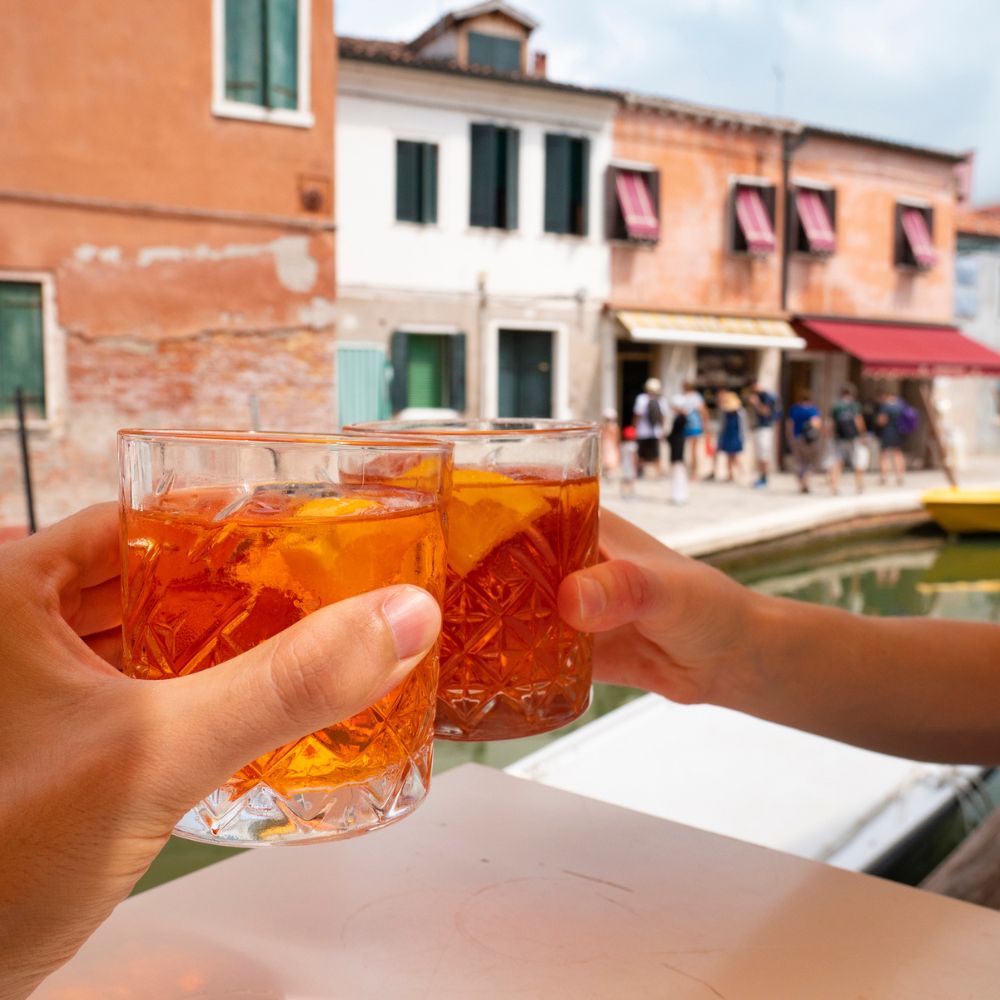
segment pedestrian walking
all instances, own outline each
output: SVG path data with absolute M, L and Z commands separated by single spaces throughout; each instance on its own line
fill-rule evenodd
M 652 467 L 656 473 L 660 473 L 660 440 L 663 434 L 664 416 L 664 403 L 662 397 L 662 385 L 659 379 L 652 377 L 647 379 L 644 385 L 644 391 L 637 396 L 633 408 L 633 425 L 636 431 L 639 464 L 638 475 L 642 476 L 646 468 Z
M 809 493 L 809 475 L 816 467 L 820 453 L 822 421 L 819 409 L 811 402 L 811 395 L 808 389 L 800 389 L 797 395 L 797 402 L 790 408 L 786 422 L 786 439 L 795 461 L 797 477 L 801 493 Z
M 672 405 L 673 418 L 667 440 L 669 451 L 671 483 L 671 502 L 677 505 L 687 504 L 689 498 L 688 487 L 688 472 L 685 460 L 686 429 L 688 417 L 683 407 L 678 406 L 676 399 Z
M 635 496 L 635 481 L 638 470 L 638 446 L 635 426 L 629 425 L 624 428 L 620 452 L 621 463 L 619 481 L 621 498 L 628 499 Z
M 621 462 L 621 450 L 620 446 L 621 432 L 617 411 L 611 407 L 603 411 L 600 432 L 600 446 L 602 477 L 610 480 L 619 470 Z
M 846 467 L 854 472 L 856 491 L 860 494 L 864 488 L 864 475 L 868 462 L 868 450 L 864 442 L 867 430 L 854 386 L 846 383 L 841 389 L 840 396 L 831 409 L 831 419 L 834 452 L 830 472 L 831 491 L 838 494 L 841 475 Z
M 753 441 L 758 477 L 754 483 L 754 488 L 762 488 L 767 485 L 770 467 L 775 455 L 774 427 L 779 418 L 780 404 L 777 396 L 766 389 L 758 380 L 753 384 L 748 400 L 751 419 Z
M 711 446 L 708 430 L 708 413 L 705 401 L 691 380 L 685 380 L 682 385 L 682 392 L 674 397 L 671 403 L 672 409 L 683 411 L 686 417 L 685 434 L 687 460 L 691 478 L 697 481 L 699 469 L 699 455 L 703 441 L 706 452 Z
M 740 459 L 744 446 L 743 423 L 743 408 L 739 397 L 734 391 L 724 390 L 719 394 L 719 407 L 722 416 L 718 444 L 718 453 L 726 455 L 727 467 L 726 481 L 734 481 L 739 472 Z
M 884 389 L 879 398 L 879 406 L 875 417 L 876 430 L 880 445 L 879 465 L 880 469 L 880 484 L 887 484 L 890 467 L 894 473 L 897 485 L 903 485 L 904 479 L 905 461 L 902 450 L 904 431 L 904 403 L 892 392 Z

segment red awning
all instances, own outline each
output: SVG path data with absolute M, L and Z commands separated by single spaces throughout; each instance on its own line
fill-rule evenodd
M 614 178 L 617 197 L 625 223 L 627 233 L 630 238 L 644 240 L 657 240 L 659 236 L 659 221 L 650 191 L 647 176 L 639 171 L 619 170 Z
M 865 374 L 904 377 L 928 377 L 938 375 L 1000 375 L 1000 355 L 962 334 L 954 327 L 922 327 L 888 324 L 805 319 L 798 324 L 806 336 L 809 347 L 827 350 L 831 347 L 842 350 L 861 360 Z
M 795 188 L 796 209 L 807 238 L 810 250 L 814 253 L 834 253 L 836 249 L 836 238 L 826 206 L 819 191 L 805 188 Z
M 913 255 L 919 267 L 928 268 L 933 266 L 936 262 L 936 255 L 926 218 L 920 209 L 912 207 L 903 208 L 901 224 Z
M 769 254 L 775 250 L 775 238 L 772 224 L 759 189 L 753 186 L 739 186 L 736 192 L 736 211 L 737 219 L 746 242 L 749 252 L 753 254 Z

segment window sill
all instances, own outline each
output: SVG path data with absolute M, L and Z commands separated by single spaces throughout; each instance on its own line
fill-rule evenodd
M 511 234 L 515 234 L 520 231 L 515 228 L 510 228 L 499 226 L 484 226 L 469 223 L 468 233 L 488 233 Z
M 753 253 L 745 251 L 729 250 L 726 255 L 736 260 L 766 262 L 777 259 L 777 254 L 775 250 L 767 253 Z
M 440 230 L 440 223 L 436 222 L 424 222 L 409 220 L 402 220 L 397 218 L 393 220 L 394 225 L 401 228 L 406 229 L 433 230 Z
M 828 253 L 799 250 L 794 250 L 791 255 L 793 259 L 800 260 L 804 262 L 825 262 L 836 256 L 836 252 Z
M 896 271 L 911 275 L 919 275 L 928 273 L 933 270 L 937 265 L 920 266 L 922 265 L 895 262 L 893 266 Z
M 659 239 L 655 240 L 650 240 L 630 238 L 612 237 L 606 241 L 613 246 L 629 248 L 644 249 L 651 249 L 657 247 L 659 243 Z
M 561 240 L 584 241 L 589 238 L 590 233 L 559 232 L 543 230 L 543 235 L 549 238 L 553 238 Z
M 302 128 L 311 128 L 316 123 L 313 114 L 309 111 L 298 109 L 273 109 L 255 105 L 231 101 L 213 102 L 212 113 L 215 117 Z

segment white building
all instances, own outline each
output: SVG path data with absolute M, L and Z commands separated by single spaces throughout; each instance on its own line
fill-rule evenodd
M 389 412 L 435 410 L 490 416 L 596 417 L 600 403 L 600 314 L 609 292 L 610 259 L 603 215 L 604 191 L 617 98 L 613 93 L 555 83 L 545 77 L 545 55 L 536 52 L 529 72 L 528 38 L 536 23 L 506 3 L 484 3 L 445 16 L 410 44 L 341 37 L 336 128 L 339 415 L 342 423 Z M 389 371 L 389 399 L 377 400 L 368 389 L 383 366 Z

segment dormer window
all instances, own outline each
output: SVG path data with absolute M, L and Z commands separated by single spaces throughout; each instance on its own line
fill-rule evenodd
M 521 72 L 521 56 L 522 44 L 519 39 L 470 31 L 468 35 L 468 65 L 486 68 L 505 73 Z

